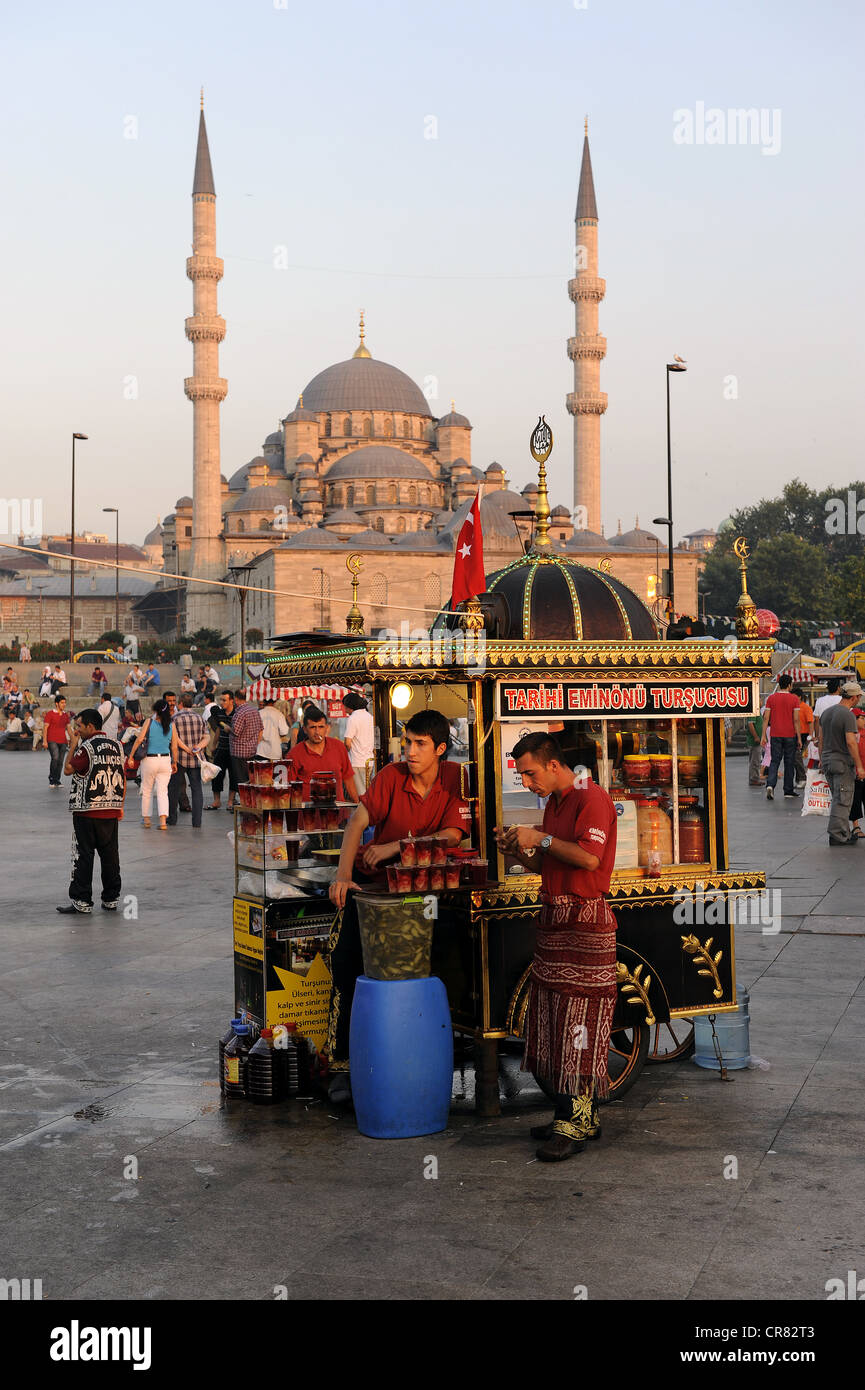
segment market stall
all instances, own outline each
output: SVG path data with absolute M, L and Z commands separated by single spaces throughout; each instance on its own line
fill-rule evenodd
M 521 1036 L 541 881 L 498 850 L 493 828 L 518 822 L 540 823 L 541 807 L 515 774 L 511 751 L 517 738 L 537 728 L 555 732 L 578 776 L 593 778 L 613 796 L 619 818 L 618 848 L 610 900 L 618 921 L 617 971 L 619 994 L 610 1061 L 611 1095 L 620 1095 L 631 1085 L 651 1053 L 657 1061 L 683 1055 L 692 1048 L 692 1018 L 736 1008 L 734 924 L 738 899 L 765 886 L 764 873 L 731 866 L 727 838 L 723 719 L 759 712 L 759 679 L 769 670 L 772 643 L 744 635 L 754 628 L 742 554 L 741 641 L 663 641 L 650 611 L 613 573 L 606 559 L 595 569 L 574 563 L 551 547 L 543 510 L 547 496 L 543 483 L 534 547 L 505 569 L 486 577 L 487 594 L 435 627 L 426 640 L 406 642 L 331 636 L 269 663 L 267 674 L 272 684 L 327 681 L 372 684 L 378 770 L 399 752 L 401 726 L 417 709 L 436 708 L 468 730 L 464 760 L 448 774 L 471 805 L 470 848 L 489 874 L 486 886 L 465 884 L 437 895 L 432 969 L 447 986 L 454 1028 L 476 1040 L 477 1108 L 487 1115 L 498 1111 L 497 1048 L 500 1040 Z

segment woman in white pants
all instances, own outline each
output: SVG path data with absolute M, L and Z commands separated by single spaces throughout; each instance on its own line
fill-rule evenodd
M 145 755 L 140 763 L 142 824 L 149 829 L 151 822 L 150 815 L 154 789 L 161 830 L 167 829 L 167 818 L 169 810 L 168 789 L 170 778 L 177 767 L 177 736 L 172 724 L 170 708 L 165 698 L 154 701 L 152 717 L 146 722 L 131 748 L 130 757 L 135 758 L 140 747 Z

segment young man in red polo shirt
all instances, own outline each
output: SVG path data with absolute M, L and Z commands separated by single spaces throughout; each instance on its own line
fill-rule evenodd
M 304 741 L 297 743 L 290 753 L 289 777 L 304 780 L 303 797 L 308 800 L 310 780 L 315 773 L 334 772 L 337 780 L 336 800 L 358 801 L 353 770 L 344 744 L 327 736 L 329 726 L 326 715 L 319 708 L 310 705 L 303 716 Z
M 761 746 L 765 746 L 767 731 L 771 742 L 771 761 L 768 773 L 766 796 L 768 800 L 773 800 L 782 758 L 784 763 L 784 797 L 798 797 L 794 787 L 795 755 L 801 733 L 798 697 L 791 693 L 791 676 L 786 673 L 779 676 L 778 691 L 768 697 L 763 712 L 763 729 Z
M 426 836 L 442 840 L 449 846 L 456 846 L 471 827 L 469 806 L 444 787 L 439 764 L 449 750 L 450 734 L 449 723 L 441 713 L 430 708 L 411 717 L 405 725 L 406 759 L 383 767 L 362 797 L 345 831 L 337 874 L 328 892 L 335 905 L 344 910 L 331 950 L 332 992 L 328 1047 L 331 1069 L 335 1074 L 330 1093 L 332 1104 L 350 1099 L 348 1046 L 350 1015 L 356 979 L 363 967 L 356 907 L 351 890 L 384 879 L 384 866 L 399 856 L 401 838 Z M 375 824 L 374 840 L 364 847 L 360 844 L 368 825 Z
M 525 787 L 547 799 L 542 828 L 519 824 L 495 831 L 499 847 L 542 876 L 541 905 L 529 989 L 523 1068 L 549 1080 L 558 1094 L 553 1123 L 531 1129 L 532 1136 L 547 1140 L 536 1152 L 541 1161 L 561 1161 L 584 1149 L 586 1139 L 600 1137 L 596 1097 L 608 1092 L 607 1056 L 616 1000 L 616 922 L 606 900 L 616 853 L 616 810 L 610 796 L 586 776 L 576 779 L 553 735 L 539 732 L 527 735 L 514 746 L 513 757 Z

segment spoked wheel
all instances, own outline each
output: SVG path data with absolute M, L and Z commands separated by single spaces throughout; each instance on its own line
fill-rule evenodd
M 638 1078 L 646 1062 L 649 1051 L 651 1028 L 644 1022 L 638 1022 L 625 1029 L 618 1030 L 611 1035 L 608 1057 L 609 1093 L 599 1104 L 621 1099 L 631 1088 Z M 547 1080 L 536 1075 L 535 1080 L 540 1088 L 548 1098 L 555 1099 L 555 1090 Z
M 654 1025 L 647 1061 L 651 1063 L 663 1063 L 690 1057 L 695 1050 L 694 1027 L 693 1019 L 677 1017 Z

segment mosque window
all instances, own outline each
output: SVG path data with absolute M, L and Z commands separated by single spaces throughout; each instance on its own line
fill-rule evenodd
M 331 437 L 331 418 L 329 414 L 326 418 L 324 428 L 324 433 L 326 437 Z
M 408 500 L 410 505 L 417 505 L 418 499 L 418 491 L 416 485 L 412 485 L 409 487 Z
M 384 527 L 384 518 L 380 516 L 376 518 L 375 525 L 375 530 L 383 533 Z
M 315 587 L 315 620 L 322 627 L 329 628 L 331 619 L 330 606 L 331 593 L 330 578 L 323 568 L 317 567 L 315 571 L 316 580 Z
M 243 532 L 245 529 L 244 523 L 242 519 L 238 519 L 235 530 L 238 532 Z
M 393 433 L 393 422 L 388 417 L 384 422 L 384 433 L 385 437 L 391 437 Z
M 354 503 L 354 488 L 352 485 L 348 485 L 346 491 L 346 507 L 352 507 Z
M 394 504 L 397 500 L 397 488 L 395 482 L 388 485 L 388 501 Z
M 259 530 L 271 530 L 271 521 L 267 518 L 260 518 L 259 523 Z
M 409 437 L 410 433 L 410 422 L 407 418 L 402 421 L 402 431 L 403 437 Z
M 424 592 L 424 604 L 425 608 L 438 611 L 441 606 L 441 588 L 440 577 L 434 573 L 430 573 L 425 576 L 423 594 Z
M 363 421 L 363 432 L 364 436 L 369 437 L 372 435 L 372 421 L 368 418 Z
M 567 539 L 566 533 L 562 532 L 560 533 L 559 534 L 559 539 L 563 541 Z
M 385 575 L 381 573 L 376 573 L 371 576 L 369 584 L 368 595 L 370 604 L 374 606 L 382 606 L 386 604 L 387 600 L 387 581 Z
M 185 534 L 187 537 L 191 536 L 192 532 L 191 526 L 185 526 Z
M 398 517 L 397 527 L 397 531 L 400 535 L 406 533 L 407 529 L 407 522 L 405 516 Z
M 376 502 L 376 490 L 374 484 L 371 484 L 366 486 L 366 501 L 368 504 Z
M 345 417 L 343 424 L 343 434 L 348 437 L 352 434 L 351 417 Z

